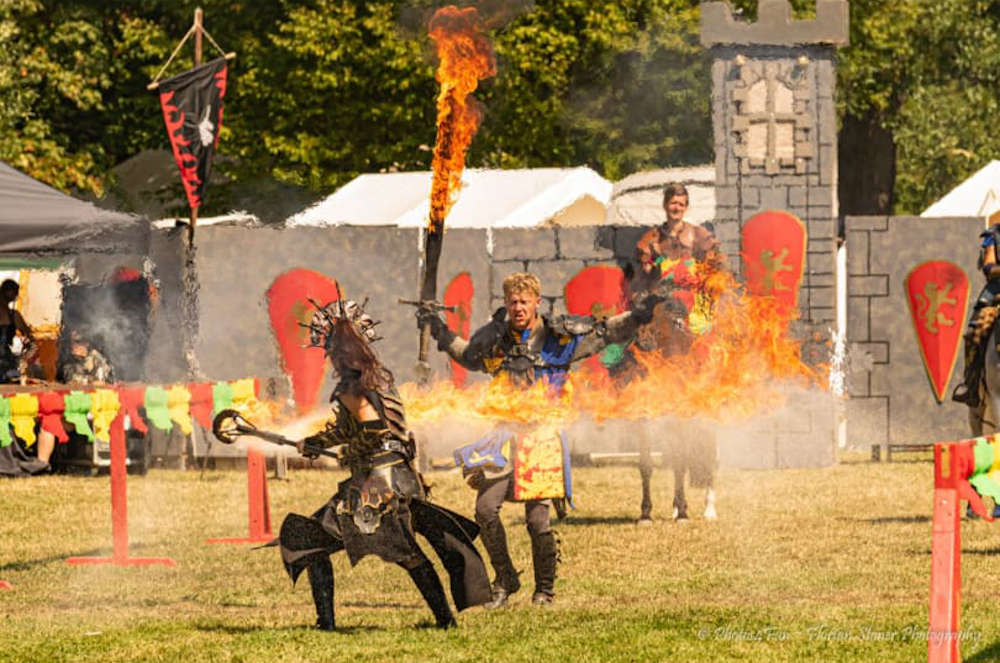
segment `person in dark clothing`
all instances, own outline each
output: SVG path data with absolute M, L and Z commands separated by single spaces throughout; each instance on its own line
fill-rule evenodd
M 279 544 L 284 565 L 294 583 L 304 569 L 308 574 L 317 615 L 316 628 L 334 630 L 334 580 L 330 554 L 345 549 L 352 566 L 369 553 L 405 568 L 431 609 L 438 627 L 448 628 L 456 625 L 439 577 L 414 537 L 417 532 L 424 536 L 441 559 L 450 577 L 451 592 L 458 611 L 491 600 L 488 575 L 473 542 L 479 531 L 474 521 L 429 502 L 421 476 L 412 468 L 415 446 L 391 372 L 381 364 L 371 346 L 375 324 L 356 302 L 339 300 L 318 311 L 311 324 L 311 344 L 324 348 L 339 379 L 331 397 L 336 414 L 321 431 L 300 442 L 300 452 L 305 453 L 306 445 L 327 448 L 336 447 L 351 473 L 326 504 L 309 518 L 291 513 L 281 525 Z
M 31 330 L 20 313 L 13 306 L 19 296 L 20 288 L 17 282 L 7 278 L 0 285 L 0 383 L 17 383 L 21 376 L 21 364 L 30 362 L 36 354 L 36 348 Z M 24 347 L 19 357 L 14 351 L 14 342 L 19 333 L 24 343 Z

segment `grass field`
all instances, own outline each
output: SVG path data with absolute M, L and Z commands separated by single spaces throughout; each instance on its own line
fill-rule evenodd
M 530 606 L 530 581 L 506 609 L 488 612 L 476 607 L 459 615 L 460 628 L 444 633 L 430 627 L 431 615 L 404 571 L 369 557 L 351 570 L 344 555 L 334 556 L 338 633 L 319 633 L 306 628 L 314 619 L 307 580 L 292 590 L 275 550 L 249 551 L 246 546 L 204 545 L 205 537 L 246 535 L 246 479 L 242 472 L 199 473 L 161 470 L 128 481 L 132 555 L 173 557 L 177 568 L 70 567 L 64 560 L 71 555 L 111 554 L 108 478 L 52 477 L 0 482 L 0 578 L 13 583 L 14 591 L 0 591 L 0 662 L 71 661 L 686 661 L 926 661 L 933 465 L 925 461 L 877 465 L 859 460 L 820 470 L 722 471 L 718 491 L 719 519 L 636 526 L 640 484 L 635 467 L 579 468 L 574 475 L 579 509 L 557 525 L 563 549 L 555 605 L 542 608 Z M 969 662 L 1000 660 L 1000 633 L 996 588 L 1000 583 L 1000 532 L 997 525 L 977 521 L 963 523 L 963 658 Z M 275 528 L 288 511 L 308 513 L 325 501 L 341 473 L 299 470 L 269 485 Z M 437 473 L 430 476 L 437 501 L 470 515 L 474 496 L 455 474 Z M 520 505 L 510 504 L 503 509 L 516 562 L 530 579 L 529 550 Z M 655 516 L 669 516 L 672 474 L 663 470 L 654 475 Z M 703 491 L 690 491 L 694 514 L 700 514 Z

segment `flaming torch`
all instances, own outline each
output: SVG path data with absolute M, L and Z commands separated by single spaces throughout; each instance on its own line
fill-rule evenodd
M 467 149 L 481 121 L 481 110 L 470 95 L 476 88 L 479 81 L 496 73 L 496 65 L 491 43 L 483 29 L 478 12 L 474 7 L 460 9 L 454 6 L 446 6 L 436 12 L 429 22 L 429 35 L 435 43 L 439 62 L 436 77 L 441 86 L 437 101 L 437 132 L 432 163 L 433 174 L 420 297 L 421 302 L 432 302 L 436 299 L 438 263 L 441 251 L 445 222 L 459 188 Z M 430 372 L 427 360 L 429 344 L 429 325 L 421 327 L 418 361 L 418 373 L 422 381 L 427 381 Z

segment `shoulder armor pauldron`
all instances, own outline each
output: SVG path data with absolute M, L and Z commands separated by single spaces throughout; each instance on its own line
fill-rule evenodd
M 550 329 L 558 335 L 564 335 L 577 336 L 586 334 L 598 328 L 598 324 L 592 316 L 559 315 L 547 321 Z

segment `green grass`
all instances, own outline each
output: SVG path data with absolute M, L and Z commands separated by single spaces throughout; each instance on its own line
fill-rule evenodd
M 108 478 L 52 477 L 0 482 L 0 578 L 14 583 L 14 591 L 0 591 L 0 662 L 69 661 L 545 661 L 913 661 L 926 659 L 933 465 L 922 461 L 879 465 L 855 461 L 824 470 L 722 471 L 718 484 L 719 521 L 700 519 L 703 491 L 689 491 L 694 519 L 681 525 L 668 521 L 672 473 L 658 470 L 653 479 L 656 523 L 636 527 L 640 485 L 635 467 L 580 468 L 574 477 L 579 509 L 557 526 L 563 549 L 555 605 L 544 608 L 530 606 L 530 580 L 506 610 L 490 612 L 475 608 L 459 615 L 460 629 L 442 633 L 430 627 L 431 615 L 404 571 L 369 557 L 352 569 L 343 555 L 334 556 L 338 633 L 325 635 L 305 628 L 314 619 L 307 581 L 292 589 L 274 549 L 253 551 L 242 545 L 204 545 L 204 538 L 246 535 L 246 479 L 241 472 L 195 473 L 163 470 L 128 479 L 132 555 L 173 557 L 177 568 L 71 567 L 64 560 L 73 555 L 111 554 Z M 1000 620 L 996 620 L 996 587 L 1000 582 L 1000 539 L 996 524 L 963 522 L 963 655 L 967 663 L 1000 659 Z M 298 470 L 289 481 L 269 481 L 275 530 L 286 512 L 310 513 L 328 497 L 341 473 Z M 473 494 L 455 474 L 431 474 L 437 501 L 471 515 Z M 529 547 L 520 505 L 507 503 L 503 511 L 515 560 L 530 579 Z

